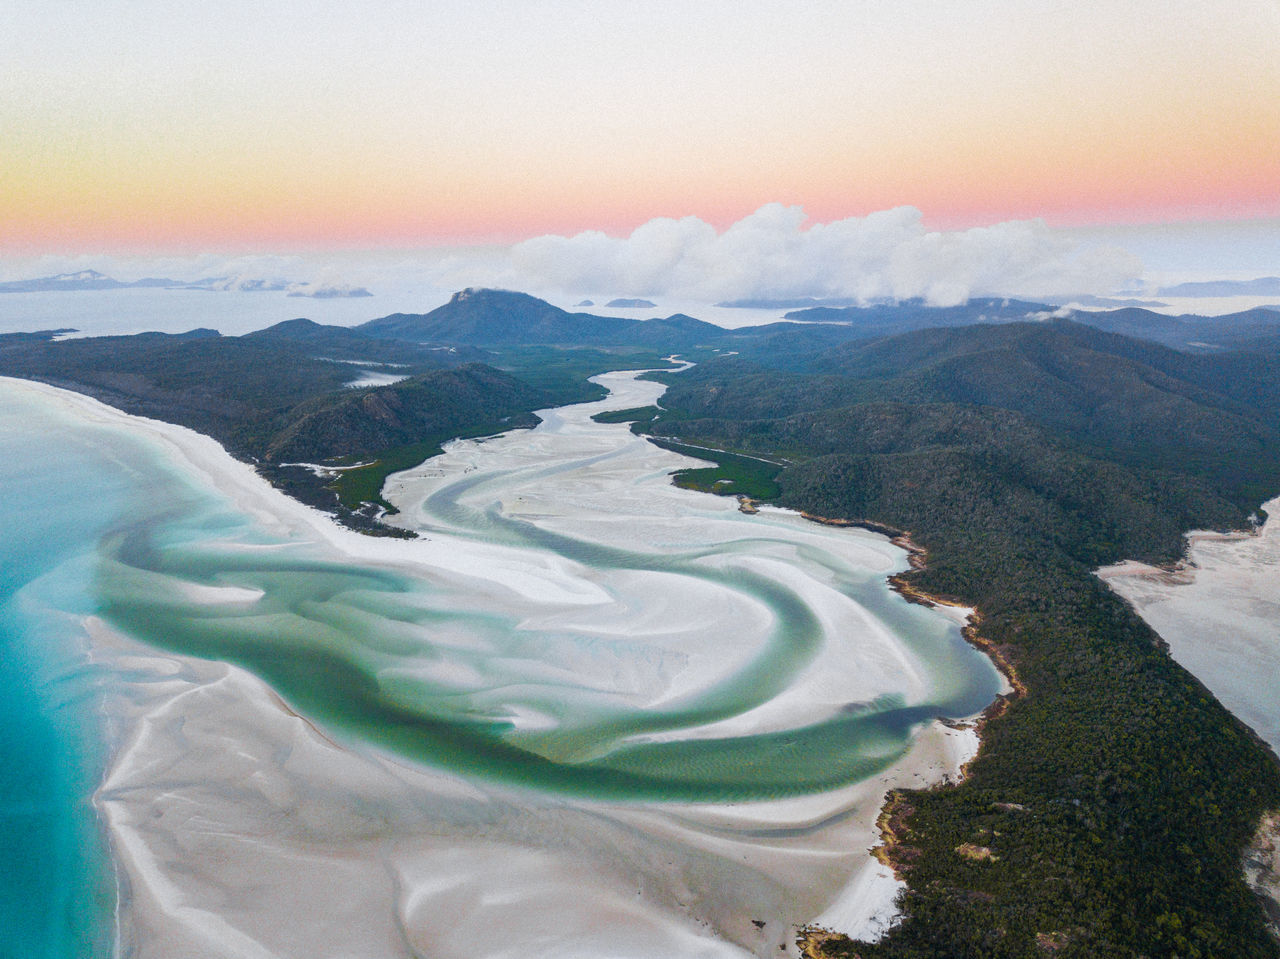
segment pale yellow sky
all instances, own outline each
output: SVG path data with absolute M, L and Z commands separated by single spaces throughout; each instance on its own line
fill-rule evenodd
M 1239 2 L 867 2 L 601 3 L 567 2 L 307 3 L 15 1 L 1 41 L 0 219 L 8 249 L 146 247 L 383 245 L 476 239 L 504 240 L 594 227 L 623 232 L 653 217 L 694 214 L 724 226 L 769 201 L 799 204 L 820 221 L 911 203 L 938 225 L 963 225 L 1039 216 L 1061 224 L 1280 216 L 1280 6 L 1270 0 Z

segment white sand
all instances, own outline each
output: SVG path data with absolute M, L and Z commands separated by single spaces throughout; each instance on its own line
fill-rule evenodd
M 1275 518 L 1280 502 L 1277 498 L 1264 507 L 1272 517 L 1256 535 L 1189 534 L 1186 561 L 1171 572 L 1131 561 L 1099 570 L 1100 577 L 1125 598 L 1168 644 L 1172 656 L 1203 682 L 1224 704 L 1280 753 L 1280 535 Z
M 1273 934 L 1280 938 L 1280 810 L 1264 816 L 1252 841 L 1245 851 L 1244 862 L 1245 879 L 1250 887 L 1263 901 L 1268 924 Z
M 89 622 L 96 658 L 112 676 L 109 718 L 120 745 L 97 797 L 121 872 L 121 943 L 126 956 L 487 957 L 706 957 L 795 955 L 792 927 L 813 920 L 854 933 L 876 934 L 890 923 L 896 883 L 868 856 L 885 790 L 955 777 L 977 738 L 933 724 L 920 735 L 908 756 L 885 773 L 841 790 L 779 802 L 727 805 L 625 804 L 570 800 L 468 781 L 444 771 L 410 767 L 362 746 L 335 741 L 295 714 L 262 682 L 235 667 L 161 653 L 93 622 Z M 568 628 L 579 610 L 595 631 L 665 642 L 670 660 L 633 680 L 627 694 L 637 703 L 664 703 L 737 668 L 730 653 L 698 654 L 705 599 L 712 619 L 749 639 L 769 627 L 767 613 L 684 584 L 646 604 L 623 582 L 599 582 L 572 560 L 473 541 L 417 514 L 411 504 L 490 453 L 544 464 L 555 454 L 532 434 L 450 447 L 449 456 L 397 478 L 388 495 L 406 506 L 404 520 L 426 528 L 423 541 L 374 539 L 338 528 L 327 517 L 275 492 L 211 440 L 180 428 L 127 416 L 81 396 L 24 383 L 79 416 L 140 432 L 276 535 L 361 562 L 421 570 L 509 610 L 528 600 Z M 901 551 L 874 535 L 815 526 L 771 511 L 746 523 L 729 501 L 672 490 L 663 477 L 680 458 L 638 443 L 631 462 L 598 461 L 596 475 L 556 488 L 535 475 L 502 506 L 509 515 L 537 516 L 543 528 L 640 550 L 691 549 L 706 541 L 694 518 L 747 542 L 762 525 L 794 526 L 792 544 L 708 559 L 790 580 L 836 637 L 779 700 L 719 726 L 754 731 L 823 715 L 850 698 L 920 683 L 914 658 L 820 578 L 800 583 L 789 570 L 787 550 L 819 544 L 880 577 L 903 566 Z M 650 383 L 612 397 L 611 407 L 642 406 Z M 251 602 L 251 595 L 191 594 L 204 602 Z M 674 610 L 687 624 L 668 637 L 660 624 Z M 548 722 L 545 716 L 528 715 L 530 728 Z

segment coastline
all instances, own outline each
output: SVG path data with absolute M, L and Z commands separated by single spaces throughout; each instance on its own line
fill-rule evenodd
M 1165 652 L 1186 669 L 1242 722 L 1245 732 L 1275 756 L 1280 753 L 1280 646 L 1275 641 L 1275 623 L 1280 621 L 1280 507 L 1279 496 L 1261 505 L 1267 521 L 1250 529 L 1227 531 L 1192 530 L 1186 534 L 1183 557 L 1174 562 L 1157 566 L 1129 560 L 1097 569 L 1096 575 L 1131 606 L 1155 631 Z M 1272 933 L 1280 938 L 1280 811 L 1274 810 L 1261 816 L 1253 842 L 1242 852 L 1242 868 L 1248 884 L 1262 904 Z
M 1275 643 L 1275 625 L 1280 616 L 1280 496 L 1261 504 L 1268 520 L 1249 529 L 1225 531 L 1193 530 L 1186 533 L 1182 558 L 1159 566 L 1128 559 L 1096 570 L 1094 574 L 1126 602 L 1155 631 L 1165 652 L 1191 673 L 1245 725 L 1249 733 L 1280 758 L 1280 681 L 1259 682 L 1259 678 L 1280 677 L 1280 644 Z
M 400 929 L 431 930 L 433 955 L 462 959 L 475 954 L 454 937 L 442 946 L 423 901 L 445 910 L 458 908 L 428 892 L 435 869 L 458 839 L 405 792 L 420 789 L 457 809 L 462 797 L 492 808 L 515 808 L 512 794 L 432 772 L 416 771 L 375 751 L 349 749 L 294 713 L 280 697 L 243 670 L 149 649 L 94 625 L 101 657 L 136 677 L 124 688 L 112 717 L 123 742 L 95 799 L 120 854 L 121 935 L 143 959 L 192 948 L 204 954 L 274 955 L 269 917 L 290 914 L 290 927 L 315 926 L 303 943 L 313 951 L 329 944 L 333 916 L 350 915 L 352 942 L 392 942 Z M 549 876 L 565 883 L 587 882 L 599 891 L 579 898 L 643 932 L 635 956 L 658 945 L 671 950 L 737 958 L 742 948 L 792 951 L 784 921 L 798 912 L 856 918 L 870 933 L 889 924 L 898 883 L 861 850 L 872 844 L 885 793 L 959 776 L 972 736 L 935 723 L 918 733 L 910 750 L 888 769 L 847 789 L 781 801 L 722 806 L 649 806 L 629 813 L 607 805 L 570 813 L 558 799 L 540 807 L 535 818 L 579 838 L 578 864 L 555 857 Z M 384 566 L 423 566 L 423 542 L 368 537 L 340 527 L 324 513 L 281 494 L 210 438 L 166 423 L 129 416 L 79 394 L 36 386 L 102 421 L 138 427 L 251 516 L 288 541 L 315 539 L 358 561 Z M 448 866 L 466 876 L 448 887 L 478 905 L 487 873 L 502 862 L 483 844 L 473 847 L 474 867 Z M 321 771 L 351 782 L 368 780 L 379 819 L 354 813 L 333 793 Z M 619 878 L 646 860 L 652 865 L 643 910 L 630 900 Z M 530 869 L 553 853 L 526 836 L 522 825 L 514 847 Z M 335 874 L 368 890 L 341 903 L 329 897 Z M 458 919 L 459 928 L 481 936 L 494 922 L 475 904 L 474 920 Z M 546 904 L 513 911 L 511 922 L 539 923 Z M 269 758 L 282 752 L 308 771 L 302 781 Z M 195 920 L 207 902 L 233 901 L 231 910 Z M 533 897 L 538 869 L 520 879 L 521 895 Z M 797 837 L 760 846 L 761 829 Z M 254 780 L 238 755 L 262 757 Z M 273 896 L 254 899 L 252 881 L 268 882 Z M 734 885 L 759 898 L 759 906 L 744 907 Z M 757 861 L 750 867 L 728 865 L 748 852 Z M 189 819 L 190 809 L 203 810 L 204 823 Z M 283 835 L 268 823 L 292 823 Z M 761 884 L 763 874 L 785 897 Z M 605 872 L 582 872 L 593 861 Z M 163 789 L 153 779 L 166 769 Z
M 965 640 L 987 656 L 1000 674 L 1006 686 L 972 723 L 961 724 L 957 727 L 972 731 L 974 739 L 971 751 L 956 767 L 955 774 L 923 788 L 934 789 L 956 787 L 964 781 L 969 767 L 980 755 L 983 744 L 982 734 L 987 723 L 1003 714 L 1011 702 L 1028 694 L 1027 688 L 1020 678 L 1007 650 L 982 636 L 980 612 L 953 597 L 934 596 L 916 587 L 905 579 L 907 573 L 895 573 L 888 578 L 889 587 L 908 601 L 931 608 L 949 608 L 962 614 L 961 633 Z M 876 821 L 880 841 L 869 852 L 888 871 L 897 889 L 907 889 L 912 860 L 917 852 L 906 843 L 909 833 L 907 822 L 914 810 L 910 803 L 910 796 L 917 788 L 887 790 Z M 928 551 L 913 540 L 910 533 L 878 522 L 827 517 L 801 512 L 803 519 L 823 525 L 845 528 L 861 528 L 890 537 L 892 542 L 907 551 L 911 572 L 927 569 Z M 826 959 L 825 945 L 830 942 L 869 941 L 814 922 L 798 929 L 796 943 L 804 959 Z M 870 941 L 876 941 L 897 921 L 898 915 L 894 907 L 894 915 Z M 951 725 L 939 719 L 940 724 Z
M 1253 839 L 1244 851 L 1242 866 L 1247 883 L 1254 894 L 1259 899 L 1265 914 L 1267 926 L 1272 935 L 1280 941 L 1280 809 L 1263 814 Z

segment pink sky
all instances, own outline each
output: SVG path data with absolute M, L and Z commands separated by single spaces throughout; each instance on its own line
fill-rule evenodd
M 723 228 L 770 201 L 800 206 L 823 223 L 907 204 L 920 208 L 928 225 L 948 229 L 1039 216 L 1055 226 L 1280 217 L 1280 11 L 1266 0 L 1231 5 L 1187 0 L 1063 3 L 1034 0 L 965 3 L 767 2 L 604 5 L 545 0 L 516 7 L 493 0 L 410 5 L 375 0 L 356 17 L 345 5 L 234 1 L 205 10 L 180 10 L 159 1 L 48 4 L 18 0 L 0 49 L 9 67 L 0 96 L 0 249 L 11 254 L 219 249 L 318 249 L 496 241 L 596 229 L 622 235 L 654 217 L 694 215 Z

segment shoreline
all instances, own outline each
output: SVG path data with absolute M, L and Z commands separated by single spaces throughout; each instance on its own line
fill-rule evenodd
M 1224 531 L 1192 530 L 1185 535 L 1183 556 L 1173 562 L 1156 565 L 1128 559 L 1095 570 L 1095 575 L 1153 629 L 1163 650 L 1235 716 L 1246 734 L 1275 757 L 1280 756 L 1280 710 L 1276 709 L 1277 683 L 1273 677 L 1280 675 L 1280 648 L 1275 645 L 1275 624 L 1280 617 L 1280 602 L 1276 601 L 1280 572 L 1280 496 L 1260 504 L 1267 520 L 1248 529 Z M 1241 853 L 1241 868 L 1251 889 L 1259 898 L 1272 933 L 1280 937 L 1280 809 L 1261 815 L 1253 841 Z
M 108 717 L 130 741 L 110 762 L 110 771 L 101 788 L 101 802 L 116 804 L 110 842 L 128 856 L 120 864 L 119 932 L 133 945 L 145 940 L 137 955 L 164 955 L 164 942 L 186 942 L 200 930 L 184 926 L 177 903 L 187 898 L 197 903 L 219 888 L 241 889 L 240 873 L 253 874 L 261 854 L 282 883 L 320 883 L 323 871 L 313 877 L 282 872 L 282 864 L 303 853 L 292 851 L 294 838 L 274 836 L 255 852 L 207 836 L 183 823 L 170 824 L 174 806 L 185 790 L 224 805 L 227 838 L 255 815 L 252 806 L 238 812 L 225 806 L 232 784 L 218 785 L 230 772 L 231 758 L 200 760 L 214 765 L 193 767 L 182 788 L 158 793 L 147 772 L 158 761 L 192 763 L 196 758 L 179 758 L 177 746 L 156 753 L 156 743 L 179 742 L 172 718 L 177 700 L 204 703 L 209 717 L 203 750 L 226 754 L 237 741 L 224 727 L 245 730 L 256 754 L 271 755 L 266 736 L 302 736 L 312 750 L 324 750 L 337 769 L 368 768 L 364 749 L 354 753 L 324 736 L 307 721 L 291 714 L 275 694 L 254 692 L 267 687 L 240 671 L 209 673 L 207 665 L 196 668 L 183 664 L 204 662 L 158 651 L 137 648 L 123 656 L 130 669 L 150 672 L 152 679 L 123 712 Z M 971 757 L 959 756 L 969 738 L 935 723 L 917 733 L 909 750 L 889 768 L 848 788 L 783 801 L 704 806 L 690 814 L 688 806 L 645 807 L 627 814 L 606 804 L 591 816 L 605 815 L 620 828 L 697 840 L 691 863 L 710 857 L 725 860 L 717 882 L 731 887 L 749 877 L 729 868 L 738 848 L 761 851 L 758 841 L 745 838 L 764 828 L 815 834 L 812 851 L 792 850 L 790 864 L 775 866 L 776 878 L 802 903 L 810 900 L 816 916 L 837 907 L 846 912 L 869 907 L 868 928 L 893 921 L 884 910 L 899 887 L 875 873 L 882 865 L 858 849 L 874 841 L 876 820 L 889 790 L 911 788 L 917 782 L 949 781 Z M 229 456 L 216 440 L 175 425 L 126 414 L 86 396 L 23 381 L 27 385 L 87 413 L 90 418 L 110 424 L 146 425 L 145 434 L 174 458 L 175 468 L 196 474 L 265 527 L 293 542 L 299 534 L 336 550 L 353 561 L 424 569 L 424 542 L 368 536 L 337 525 L 329 515 L 272 487 L 248 465 Z M 715 955 L 759 941 L 764 927 L 753 927 L 747 920 L 766 916 L 769 936 L 776 936 L 780 927 L 774 920 L 805 909 L 794 905 L 782 913 L 762 910 L 735 911 L 734 898 L 700 882 L 694 904 L 674 892 L 657 889 L 645 922 L 652 923 L 652 942 L 687 943 L 699 925 L 714 933 Z M 364 844 L 355 831 L 346 847 L 340 836 L 318 850 L 309 844 L 305 856 L 325 863 L 350 860 Z M 172 859 L 163 851 L 171 846 L 200 851 L 201 864 L 192 876 L 174 876 L 169 868 L 186 859 Z M 237 930 L 253 928 L 254 916 L 271 906 L 247 903 L 230 913 Z M 296 790 L 282 781 L 254 799 L 265 815 L 275 808 L 277 792 Z M 311 885 L 315 901 L 301 910 L 321 926 L 326 915 L 322 889 Z M 379 916 L 389 915 L 378 899 L 387 893 L 379 882 L 360 901 Z M 815 832 L 834 816 L 842 820 L 839 849 L 833 843 L 834 834 Z M 165 810 L 163 822 L 152 825 L 142 811 L 161 803 Z M 667 867 L 656 865 L 652 882 L 675 882 Z M 508 794 L 482 784 L 462 787 L 496 797 Z M 835 897 L 824 906 L 812 899 L 828 888 Z M 169 930 L 155 945 L 146 945 L 154 928 Z M 237 706 L 224 697 L 232 692 L 250 697 Z M 121 661 L 108 642 L 102 647 L 104 656 Z M 267 764 L 268 782 L 284 773 Z M 393 756 L 377 760 L 403 770 Z M 440 778 L 423 773 L 413 778 L 437 782 Z M 259 941 L 251 936 L 240 945 L 258 947 Z M 627 906 L 626 915 L 638 920 L 635 906 Z M 730 840 L 725 831 L 742 833 L 742 839 Z M 195 723 L 189 723 L 186 735 L 196 735 Z M 609 901 L 621 908 L 617 892 Z M 206 782 L 206 773 L 224 769 Z M 404 880 L 413 889 L 420 880 Z M 617 848 L 631 848 L 633 838 Z M 199 681 L 181 679 L 187 673 Z M 103 813 L 104 828 L 111 818 Z
M 800 511 L 804 519 L 818 524 L 843 528 L 860 528 L 884 535 L 907 552 L 911 571 L 889 575 L 888 581 L 891 588 L 909 602 L 932 608 L 943 607 L 968 611 L 960 631 L 965 640 L 989 658 L 1007 685 L 973 722 L 960 726 L 973 731 L 977 742 L 972 754 L 959 765 L 955 779 L 947 777 L 926 789 L 955 788 L 965 781 L 969 767 L 980 756 L 984 743 L 983 734 L 986 724 L 1002 715 L 1013 701 L 1027 695 L 1028 691 L 1006 651 L 980 634 L 981 613 L 957 598 L 935 596 L 917 588 L 905 579 L 908 573 L 927 569 L 928 550 L 913 541 L 910 532 L 874 521 L 826 517 Z M 917 852 L 906 843 L 909 832 L 907 821 L 915 810 L 909 801 L 910 794 L 920 790 L 912 788 L 887 790 L 876 823 L 881 841 L 870 850 L 874 859 L 888 869 L 896 882 L 909 886 L 910 861 Z M 826 959 L 825 944 L 829 942 L 864 941 L 817 924 L 810 924 L 798 929 L 796 943 L 804 959 Z M 895 916 L 888 929 L 899 920 L 900 914 L 895 908 Z M 950 725 L 941 719 L 934 722 Z

